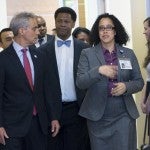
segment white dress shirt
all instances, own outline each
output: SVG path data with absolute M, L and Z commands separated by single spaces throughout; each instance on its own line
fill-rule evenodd
M 74 48 L 73 39 L 71 35 L 67 40 L 71 40 L 71 44 L 70 47 L 68 47 L 64 44 L 60 47 L 57 46 L 57 40 L 61 40 L 56 35 L 55 42 L 55 48 L 57 63 L 59 75 L 61 89 L 62 95 L 62 101 L 65 102 L 75 101 L 77 100 L 76 95 L 75 89 L 74 76 L 73 70 L 74 56 Z

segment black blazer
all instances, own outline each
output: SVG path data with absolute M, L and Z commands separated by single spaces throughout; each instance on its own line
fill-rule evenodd
M 47 36 L 47 41 L 51 40 L 52 38 L 53 40 L 54 35 L 46 34 Z
M 49 122 L 50 124 L 50 118 L 48 121 L 47 114 L 47 109 L 45 104 L 47 104 L 48 109 L 52 106 L 55 101 L 54 102 L 50 100 L 51 95 L 50 86 L 50 72 L 45 61 L 44 55 L 41 53 L 33 49 L 29 49 L 33 63 L 34 67 L 34 87 L 33 92 L 31 89 L 23 67 L 12 45 L 9 46 L 9 47 L 0 53 L 0 127 L 4 127 L 8 135 L 8 136 L 21 137 L 25 135 L 28 131 L 31 122 L 33 109 L 33 105 L 35 104 L 38 114 L 39 120 L 42 130 L 44 134 L 47 134 L 48 124 Z M 51 117 L 51 118 L 55 118 L 54 111 Z
M 55 84 L 53 88 L 55 95 L 55 99 L 58 99 L 61 105 L 62 100 L 61 96 L 61 91 L 59 77 L 57 63 L 55 51 L 55 37 L 52 37 L 54 38 L 50 40 L 44 45 L 43 45 L 37 49 L 45 53 L 48 59 L 48 64 L 50 65 L 51 69 L 51 73 L 53 73 L 56 79 L 56 82 L 53 81 L 55 80 L 51 81 L 55 83 Z M 74 76 L 74 80 L 76 80 L 77 69 L 78 65 L 79 59 L 82 49 L 84 49 L 88 47 L 90 47 L 90 46 L 83 42 L 74 38 L 73 41 L 74 39 L 74 61 L 73 66 Z M 79 106 L 80 106 L 82 102 L 85 95 L 85 90 L 80 90 L 75 84 L 76 95 L 77 93 L 77 98 Z
M 47 41 L 51 40 L 52 38 L 53 40 L 54 35 L 46 34 L 47 38 Z M 36 48 L 35 44 L 29 46 L 31 49 Z M 46 41 L 45 45 L 47 43 Z

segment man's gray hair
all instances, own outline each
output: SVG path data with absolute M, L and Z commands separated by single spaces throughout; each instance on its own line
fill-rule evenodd
M 17 14 L 12 18 L 12 19 L 10 23 L 10 27 L 12 30 L 14 34 L 14 36 L 18 35 L 18 32 L 19 28 L 27 28 L 29 25 L 29 19 L 33 18 L 34 19 L 35 18 L 35 14 L 30 12 L 22 12 Z

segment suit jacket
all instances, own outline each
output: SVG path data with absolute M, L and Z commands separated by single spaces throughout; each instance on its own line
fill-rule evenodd
M 40 48 L 39 46 L 39 50 L 45 53 L 48 59 L 49 63 L 48 62 L 50 69 L 51 67 L 51 73 L 53 73 L 56 78 L 55 77 L 56 83 L 53 87 L 54 92 L 52 93 L 56 93 L 54 95 L 55 99 L 58 99 L 60 103 L 61 106 L 62 98 L 60 84 L 58 70 L 56 57 L 55 50 L 55 37 L 53 37 L 53 39 L 49 41 L 44 45 L 43 44 Z M 74 76 L 74 80 L 76 80 L 76 76 L 78 63 L 79 59 L 82 49 L 89 47 L 89 45 L 85 44 L 85 43 L 74 38 L 73 41 L 74 39 L 74 59 L 73 66 Z M 75 88 L 77 96 L 78 104 L 80 105 L 82 102 L 85 95 L 85 90 L 83 90 L 79 89 L 75 84 Z M 61 115 L 61 111 L 60 109 L 60 113 Z M 51 84 L 53 84 L 52 82 Z
M 101 66 L 106 64 L 105 61 L 103 54 L 103 49 L 102 51 L 101 47 L 99 43 L 97 46 L 91 48 L 85 49 L 82 51 L 80 60 L 79 61 L 78 71 L 77 76 L 77 86 L 82 89 L 87 89 L 87 92 L 83 102 L 81 106 L 79 114 L 84 117 L 94 121 L 100 120 L 103 115 L 107 101 L 108 91 L 107 92 L 108 88 L 107 89 L 108 83 L 108 78 L 98 73 L 98 68 Z M 137 59 L 133 51 L 127 48 L 116 45 L 117 49 L 117 54 L 118 58 L 121 58 L 126 59 L 124 58 L 130 59 L 132 66 L 132 70 L 126 69 L 121 69 L 118 61 L 118 82 L 124 82 L 126 86 L 127 90 L 125 94 L 123 94 L 123 98 L 128 112 L 131 117 L 135 119 L 139 116 L 138 110 L 137 109 L 133 98 L 132 95 L 133 94 L 139 91 L 143 88 L 144 83 L 141 74 Z
M 33 49 L 33 50 L 29 49 L 33 63 L 34 67 L 34 88 L 32 91 L 31 89 L 27 78 L 23 67 L 18 56 L 17 55 L 12 45 L 6 49 L 1 53 L 0 54 L 0 110 L 0 127 L 4 127 L 9 136 L 17 137 L 21 137 L 25 135 L 28 131 L 32 118 L 33 114 L 33 105 L 37 106 L 36 107 L 41 127 L 44 134 L 47 134 L 48 124 L 49 122 L 50 124 L 50 118 L 48 121 L 47 114 L 47 109 L 45 104 L 47 103 L 49 108 L 52 104 L 53 103 L 49 98 L 51 94 L 50 87 L 50 82 L 49 70 L 43 54 Z M 52 118 L 55 118 L 54 114 L 56 113 L 52 113 Z
M 47 38 L 47 41 L 51 40 L 53 37 L 53 35 L 46 34 Z
M 46 42 L 50 40 L 55 36 L 47 34 L 46 33 L 47 41 Z M 31 49 L 36 48 L 37 48 L 35 44 L 29 46 Z

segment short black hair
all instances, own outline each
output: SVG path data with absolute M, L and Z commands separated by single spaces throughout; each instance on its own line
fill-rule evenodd
M 3 28 L 0 32 L 0 42 L 2 42 L 1 35 L 3 32 L 13 31 L 12 30 L 11 28 Z
M 76 39 L 79 33 L 80 34 L 82 32 L 86 33 L 89 37 L 90 35 L 90 30 L 86 29 L 88 28 L 83 27 L 79 27 L 75 28 L 75 29 L 72 34 Z
M 70 14 L 73 21 L 75 22 L 77 17 L 76 13 L 72 8 L 68 7 L 62 7 L 58 8 L 55 12 L 54 17 L 56 21 L 56 19 L 59 13 L 66 13 Z

